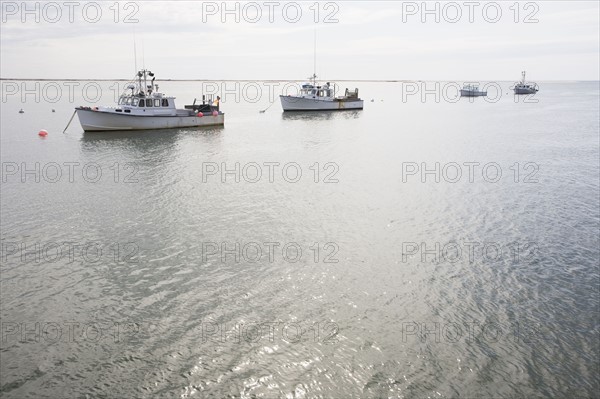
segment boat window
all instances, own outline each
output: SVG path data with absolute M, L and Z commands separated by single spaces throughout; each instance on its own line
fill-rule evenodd
M 154 107 L 159 107 L 161 106 L 161 102 L 160 99 L 154 99 Z
M 125 105 L 131 105 L 132 98 L 131 97 L 127 97 L 125 103 Z
M 146 99 L 146 107 L 153 107 L 153 100 L 151 99 Z
M 122 95 L 119 99 L 118 104 L 121 105 L 124 103 L 124 98 Z
M 167 99 L 162 99 L 162 105 L 163 107 L 167 107 L 169 106 L 168 101 Z
M 140 99 L 139 102 L 138 106 L 140 107 L 144 107 L 145 102 L 144 99 Z

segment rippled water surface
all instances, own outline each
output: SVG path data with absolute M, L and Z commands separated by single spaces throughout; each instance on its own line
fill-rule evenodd
M 366 109 L 339 113 L 283 114 L 278 103 L 270 107 L 266 94 L 256 103 L 224 97 L 225 127 L 122 133 L 82 133 L 77 120 L 62 134 L 75 105 L 85 103 L 76 89 L 74 103 L 65 95 L 55 103 L 10 95 L 1 108 L 2 189 L 1 194 L 1 397 L 112 397 L 593 397 L 599 391 L 599 83 L 545 83 L 533 102 L 509 95 L 507 82 L 498 101 L 403 98 L 401 83 L 357 83 Z M 180 106 L 198 96 L 201 83 L 165 82 L 160 89 L 177 96 Z M 36 134 L 42 127 L 50 132 L 44 140 Z M 110 102 L 109 82 L 105 84 L 105 100 Z

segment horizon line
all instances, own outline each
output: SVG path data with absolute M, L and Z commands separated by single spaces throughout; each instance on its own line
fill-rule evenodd
M 446 79 L 434 80 L 428 79 L 424 80 L 420 79 L 324 79 L 321 81 L 340 82 L 373 82 L 390 83 L 409 82 L 413 83 L 424 82 L 471 82 L 475 81 L 496 82 L 510 82 L 517 81 L 513 79 L 507 80 L 495 80 L 483 79 L 475 80 L 453 79 Z M 157 81 L 188 82 L 277 82 L 306 82 L 306 79 L 217 79 L 160 79 Z M 0 81 L 102 81 L 113 82 L 120 81 L 129 82 L 133 79 L 119 79 L 99 78 L 95 79 L 81 78 L 6 78 L 0 77 Z M 551 79 L 549 80 L 537 80 L 540 82 L 600 82 L 600 79 L 596 80 L 580 79 Z

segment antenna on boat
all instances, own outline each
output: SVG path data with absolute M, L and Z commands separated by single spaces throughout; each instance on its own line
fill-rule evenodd
M 317 35 L 317 26 L 315 23 L 314 30 L 314 51 L 313 70 L 313 84 L 316 85 L 316 76 L 317 78 L 316 71 L 316 55 Z
M 135 26 L 133 27 L 134 39 L 134 61 L 135 73 L 136 75 L 138 71 L 137 66 L 137 54 L 136 43 L 135 30 Z

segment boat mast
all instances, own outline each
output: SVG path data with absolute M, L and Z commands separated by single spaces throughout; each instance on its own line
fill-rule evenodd
M 138 72 L 137 65 L 137 54 L 136 43 L 135 30 L 135 26 L 133 27 L 134 41 L 134 60 L 135 74 L 139 73 Z
M 522 71 L 522 82 L 520 83 L 525 84 L 525 81 L 526 71 Z
M 144 68 L 143 72 L 144 80 L 144 94 L 146 93 L 147 89 L 147 72 Z
M 316 25 L 315 23 L 314 32 L 314 51 L 313 70 L 313 85 L 316 86 L 316 46 L 317 42 L 316 37 Z

